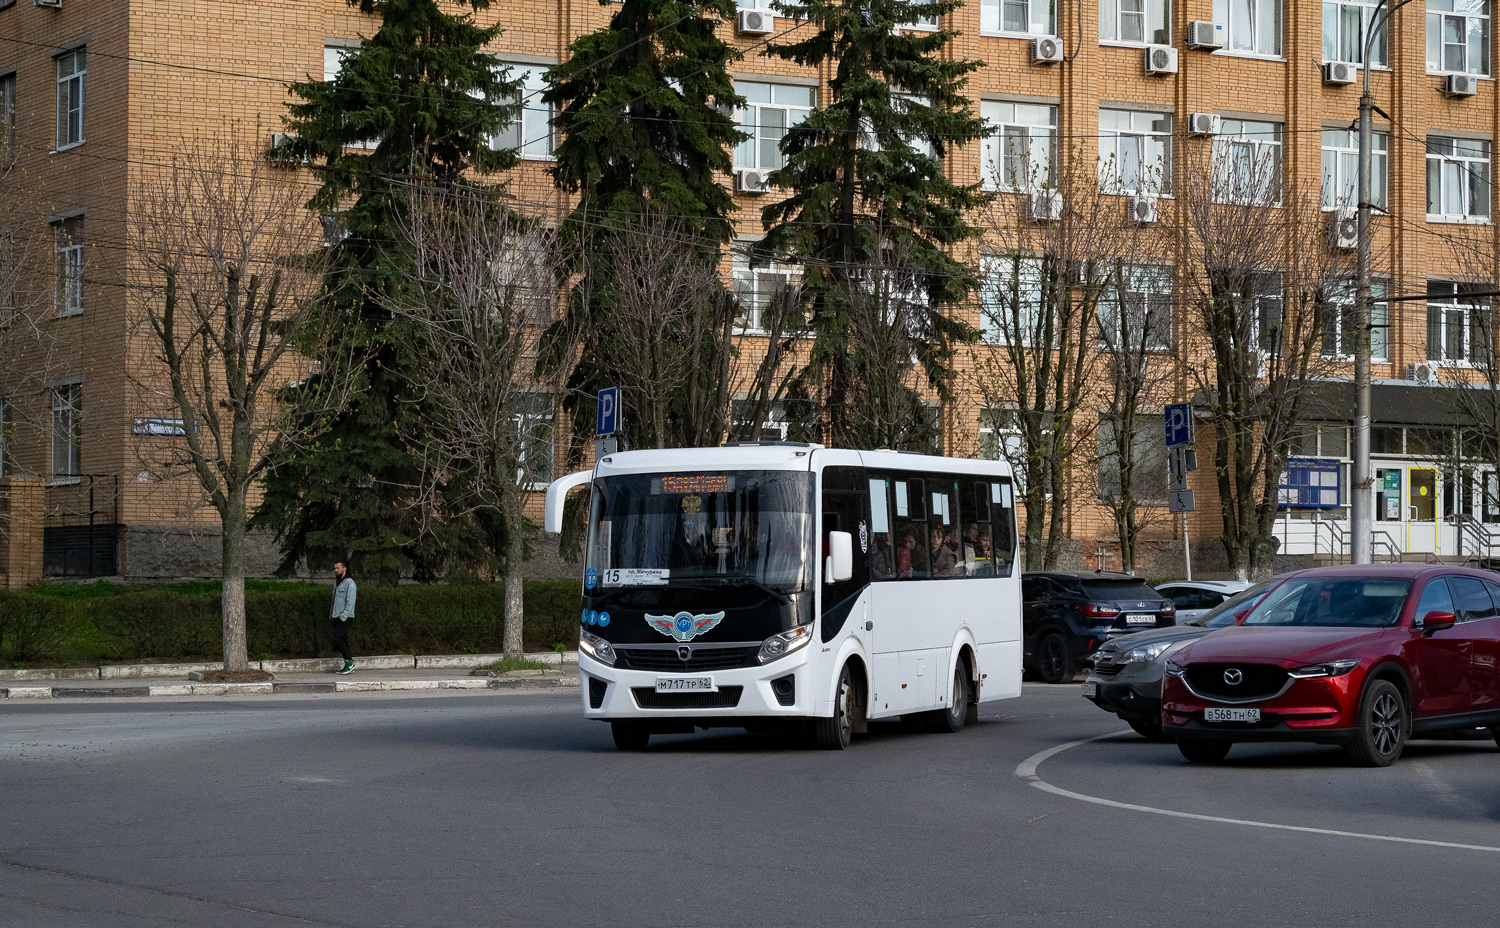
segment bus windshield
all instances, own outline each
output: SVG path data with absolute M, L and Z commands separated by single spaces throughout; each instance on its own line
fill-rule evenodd
M 749 584 L 785 593 L 803 590 L 812 580 L 812 476 L 806 471 L 734 471 L 714 473 L 669 473 L 607 476 L 594 481 L 585 576 L 603 588 Z

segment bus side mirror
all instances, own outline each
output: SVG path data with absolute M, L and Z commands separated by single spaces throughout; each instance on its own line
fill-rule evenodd
M 593 475 L 593 471 L 581 471 L 559 478 L 551 483 L 546 492 L 544 506 L 544 530 L 550 534 L 560 534 L 563 527 L 564 505 L 566 497 L 572 490 L 589 482 Z
M 825 582 L 830 584 L 849 580 L 852 576 L 852 537 L 849 532 L 833 531 L 828 533 L 829 553 L 825 561 Z

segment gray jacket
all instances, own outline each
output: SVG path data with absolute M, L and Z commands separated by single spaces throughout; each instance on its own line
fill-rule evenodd
M 350 577 L 346 576 L 343 580 L 337 583 L 335 589 L 331 617 L 345 621 L 354 618 L 357 592 L 355 581 Z

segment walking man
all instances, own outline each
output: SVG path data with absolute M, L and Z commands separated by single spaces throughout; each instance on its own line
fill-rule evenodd
M 335 588 L 331 617 L 333 629 L 333 645 L 344 658 L 344 665 L 337 673 L 346 674 L 352 672 L 354 666 L 348 640 L 348 627 L 355 614 L 356 596 L 356 585 L 343 562 L 339 562 L 334 565 Z

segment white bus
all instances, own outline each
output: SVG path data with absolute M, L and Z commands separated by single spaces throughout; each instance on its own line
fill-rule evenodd
M 585 716 L 611 722 L 617 748 L 644 749 L 651 735 L 723 726 L 757 727 L 774 720 L 805 720 L 820 746 L 842 750 L 870 719 L 920 714 L 937 730 L 959 731 L 981 703 L 1020 695 L 1021 683 L 1021 613 L 1014 494 L 1006 463 L 773 442 L 709 448 L 631 451 L 606 455 L 594 470 L 558 479 L 547 489 L 546 530 L 560 532 L 564 498 L 574 487 L 591 484 L 578 668 Z

